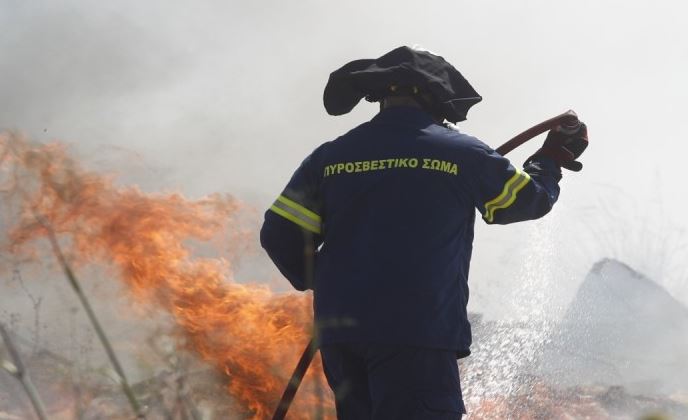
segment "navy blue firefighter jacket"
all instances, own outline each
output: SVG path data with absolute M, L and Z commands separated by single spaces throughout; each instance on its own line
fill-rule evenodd
M 504 224 L 538 218 L 549 212 L 559 193 L 560 167 L 547 158 L 532 158 L 520 170 L 479 140 L 437 123 L 421 109 L 410 107 L 391 107 L 383 110 L 373 118 L 333 141 L 324 143 L 303 161 L 280 196 L 266 213 L 261 233 L 261 244 L 284 276 L 299 290 L 313 289 L 315 318 L 323 345 L 347 342 L 369 342 L 454 350 L 459 358 L 470 354 L 471 334 L 466 308 L 469 296 L 468 275 L 474 234 L 475 208 L 487 224 Z M 303 249 L 315 249 L 313 272 L 306 265 Z

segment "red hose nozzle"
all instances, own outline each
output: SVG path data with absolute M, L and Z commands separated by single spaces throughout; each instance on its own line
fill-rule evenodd
M 572 134 L 576 133 L 579 129 L 581 124 L 576 113 L 572 110 L 570 110 L 565 113 L 560 115 L 561 121 L 559 125 L 561 131 L 565 134 Z

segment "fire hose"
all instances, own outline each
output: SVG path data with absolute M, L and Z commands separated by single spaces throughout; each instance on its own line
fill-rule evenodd
M 573 133 L 577 131 L 580 126 L 580 122 L 575 112 L 571 110 L 542 122 L 528 129 L 517 135 L 502 145 L 495 149 L 497 153 L 503 156 L 533 138 L 547 131 L 558 128 L 566 133 Z M 311 339 L 305 349 L 286 387 L 272 420 L 283 420 L 309 367 L 318 349 L 314 339 Z

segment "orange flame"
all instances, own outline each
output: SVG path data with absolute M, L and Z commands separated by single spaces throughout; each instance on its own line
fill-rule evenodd
M 267 286 L 234 283 L 229 260 L 220 258 L 201 258 L 193 255 L 190 240 L 207 242 L 225 229 L 237 229 L 236 217 L 243 205 L 228 195 L 216 194 L 197 201 L 190 201 L 178 194 L 146 194 L 134 187 L 117 187 L 109 177 L 82 169 L 61 144 L 35 145 L 15 134 L 0 132 L 0 201 L 10 205 L 20 220 L 9 230 L 7 251 L 17 258 L 37 252 L 37 244 L 46 237 L 46 231 L 35 219 L 39 213 L 54 230 L 74 264 L 99 263 L 111 264 L 118 276 L 138 299 L 168 311 L 183 331 L 189 347 L 203 359 L 228 375 L 228 391 L 245 411 L 244 415 L 259 419 L 269 418 L 309 336 L 312 319 L 308 296 L 292 294 L 275 295 Z M 319 395 L 302 393 L 297 396 L 291 417 L 306 418 L 319 400 Z M 308 375 L 321 375 L 320 361 L 316 360 Z M 328 412 L 332 412 L 332 399 L 329 394 L 324 397 Z

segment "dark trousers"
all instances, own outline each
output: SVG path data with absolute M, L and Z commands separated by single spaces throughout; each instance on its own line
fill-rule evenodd
M 325 373 L 329 384 L 335 395 L 338 420 L 363 420 L 367 419 L 382 420 L 412 419 L 425 420 L 457 420 L 465 413 L 461 392 L 458 367 L 455 352 L 451 351 L 372 344 L 355 344 L 347 343 L 320 347 Z

